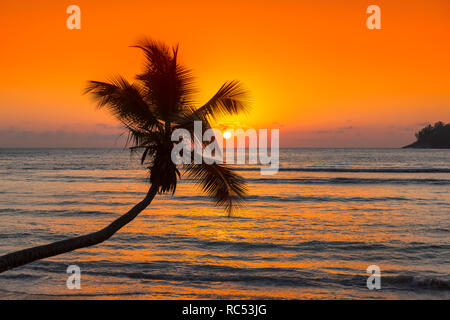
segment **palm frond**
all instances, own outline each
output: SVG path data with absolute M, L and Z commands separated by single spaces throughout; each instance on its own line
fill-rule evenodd
M 154 145 L 159 143 L 162 139 L 163 133 L 158 131 L 153 131 L 145 130 L 138 128 L 136 128 L 130 125 L 124 124 L 124 126 L 127 130 L 128 134 L 127 140 L 125 144 L 126 146 L 130 146 L 130 149 L 135 149 L 144 148 L 150 145 Z
M 168 72 L 169 64 L 172 59 L 171 54 L 169 48 L 165 43 L 146 38 L 140 41 L 135 45 L 130 47 L 140 48 L 139 49 L 143 50 L 146 57 L 146 71 L 150 71 L 163 73 L 164 72 Z
M 190 133 L 191 137 L 195 137 L 196 132 L 194 130 L 194 125 L 195 121 L 200 121 L 202 124 L 202 137 L 198 137 L 201 143 L 206 146 L 209 142 L 202 139 L 203 135 L 207 130 L 212 128 L 207 118 L 201 117 L 196 113 L 194 107 L 186 107 L 185 110 L 179 112 L 173 120 L 173 129 L 185 129 Z
M 242 205 L 247 194 L 247 190 L 245 181 L 241 176 L 237 174 L 229 167 L 223 164 L 192 164 L 186 165 L 186 174 L 200 184 L 203 191 L 205 193 L 214 200 L 216 205 L 224 207 L 230 217 L 235 207 Z
M 193 99 L 193 95 L 196 91 L 194 84 L 194 78 L 190 70 L 180 65 L 177 60 L 178 50 L 178 46 L 173 47 L 171 52 L 165 44 L 147 39 L 143 39 L 138 45 L 134 46 L 143 50 L 146 57 L 146 66 L 144 72 L 136 77 L 144 84 L 146 101 L 155 106 L 165 121 L 170 121 L 172 115 L 175 114 L 187 104 L 192 103 Z
M 92 93 L 97 101 L 99 108 L 106 107 L 124 124 L 147 129 L 152 129 L 160 125 L 158 120 L 151 111 L 149 106 L 143 99 L 142 89 L 137 85 L 131 84 L 125 79 L 121 77 L 117 77 L 110 82 L 89 81 L 84 93 Z
M 237 81 L 232 81 L 230 82 L 225 82 L 215 95 L 204 105 L 195 111 L 198 117 L 202 118 L 211 117 L 214 119 L 221 116 L 231 115 L 235 115 L 241 112 L 247 112 L 248 110 L 247 91 L 244 90 L 241 84 Z

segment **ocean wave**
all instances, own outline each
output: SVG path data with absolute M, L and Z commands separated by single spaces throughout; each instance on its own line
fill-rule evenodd
M 285 196 L 270 196 L 250 195 L 246 197 L 246 201 L 250 203 L 259 202 L 281 203 L 284 202 L 350 202 L 374 202 L 397 201 L 417 201 L 418 199 L 407 198 L 403 197 L 351 197 L 327 196 L 328 195 L 318 196 L 301 195 Z M 184 201 L 184 203 L 195 201 L 201 204 L 208 203 L 211 201 L 209 197 L 200 195 L 186 196 L 164 196 L 164 200 L 169 201 Z
M 283 172 L 326 172 L 349 173 L 353 172 L 368 173 L 450 173 L 450 168 L 425 168 L 377 167 L 371 168 L 363 167 L 281 167 L 277 170 Z M 63 171 L 69 170 L 72 171 L 97 170 L 122 171 L 129 171 L 142 169 L 144 168 L 134 165 L 128 165 L 130 166 L 123 165 L 118 167 L 108 164 L 107 166 L 97 162 L 89 165 L 66 165 L 58 167 L 54 166 L 25 166 L 21 167 L 9 166 L 4 167 L 3 169 L 20 170 L 40 170 Z M 232 166 L 235 171 L 260 171 L 263 166 Z
M 45 179 L 46 182 L 77 182 L 75 181 L 92 182 L 114 181 L 123 182 L 149 182 L 148 178 L 145 178 L 145 174 L 143 174 L 143 177 L 130 176 L 128 177 L 104 176 L 83 176 L 69 175 L 47 176 L 42 176 L 36 177 L 40 180 Z
M 82 263 L 83 274 L 93 276 L 101 282 L 101 278 L 125 278 L 139 280 L 143 282 L 152 281 L 187 282 L 191 284 L 213 282 L 243 282 L 247 285 L 266 286 L 309 287 L 324 287 L 332 285 L 340 285 L 346 287 L 356 287 L 365 288 L 368 275 L 362 275 L 359 269 L 333 267 L 314 270 L 290 267 L 281 268 L 277 267 L 243 267 L 215 264 L 202 264 L 185 262 L 181 265 L 176 261 L 155 261 L 132 263 L 121 263 L 105 260 L 86 262 Z M 445 291 L 450 290 L 450 281 L 436 276 L 430 276 L 418 274 L 410 275 L 388 275 L 381 273 L 381 290 L 416 290 L 414 289 Z M 41 261 L 35 264 L 25 267 L 33 271 L 33 275 L 28 273 L 12 274 L 0 274 L 0 279 L 31 279 L 39 278 L 41 274 L 58 273 L 67 268 L 67 263 L 47 261 Z
M 450 168 L 347 168 L 325 167 L 315 167 L 311 168 L 305 167 L 288 167 L 284 168 L 279 168 L 278 171 L 283 172 L 329 172 L 346 173 L 350 173 L 354 172 L 358 173 L 450 173 Z M 262 169 L 259 167 L 233 167 L 234 170 L 239 171 L 259 171 Z
M 6 274 L 1 274 L 0 278 L 2 279 L 17 280 L 25 280 L 29 281 L 41 278 L 39 275 L 30 274 L 24 273 L 15 274 L 5 273 Z
M 341 241 L 320 241 L 314 240 L 310 241 L 306 241 L 290 244 L 285 243 L 265 242 L 226 241 L 202 239 L 198 239 L 174 237 L 167 236 L 160 238 L 164 247 L 172 247 L 175 249 L 179 249 L 181 244 L 184 246 L 188 244 L 201 248 L 215 249 L 227 251 L 264 251 L 268 250 L 301 252 L 306 251 L 331 251 L 335 250 L 348 251 L 362 250 L 366 251 L 391 249 L 396 248 L 391 246 L 383 244 L 375 244 L 363 242 Z
M 388 284 L 388 286 L 413 288 L 430 289 L 446 290 L 450 290 L 450 281 L 438 278 L 429 277 L 409 276 L 404 275 L 392 276 L 383 276 L 382 274 L 381 279 L 382 286 L 384 284 Z
M 94 215 L 92 216 L 101 215 L 113 215 L 118 213 L 106 212 L 108 211 L 92 210 L 68 210 L 62 209 L 54 210 L 48 209 L 50 210 L 34 209 L 0 209 L 0 213 L 26 214 L 35 215 L 63 216 L 67 216 L 90 215 Z
M 367 202 L 390 201 L 409 201 L 414 200 L 403 197 L 343 197 L 321 196 L 300 196 L 302 195 L 284 197 L 280 196 L 264 196 L 252 195 L 245 198 L 250 201 L 275 202 L 338 202 Z
M 350 178 L 338 177 L 336 178 L 288 178 L 284 179 L 280 178 L 265 178 L 247 179 L 247 181 L 258 184 L 262 183 L 283 184 L 352 184 L 394 184 L 398 185 L 417 184 L 445 185 L 450 185 L 450 180 L 434 179 L 403 179 L 385 178 L 387 179 L 379 178 Z
M 0 239 L 12 239 L 23 238 L 33 236 L 33 234 L 29 233 L 25 233 L 21 232 L 23 233 L 0 233 Z
M 373 168 L 355 167 L 282 167 L 278 168 L 278 172 L 307 172 L 352 173 L 450 173 L 450 168 L 425 168 L 377 167 Z M 72 166 L 68 165 L 59 167 L 51 167 L 43 166 L 25 167 L 7 166 L 3 167 L 5 174 L 12 170 L 34 170 L 38 171 L 42 170 L 59 171 L 89 171 L 93 170 L 97 171 L 101 171 L 105 170 L 110 171 L 127 171 L 142 170 L 145 168 L 133 165 L 128 166 L 124 165 L 118 167 L 113 165 L 102 165 L 98 163 L 93 163 L 90 165 Z M 241 166 L 231 165 L 235 171 L 259 171 L 266 166 Z

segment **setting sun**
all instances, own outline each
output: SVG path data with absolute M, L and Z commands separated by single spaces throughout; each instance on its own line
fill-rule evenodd
M 232 135 L 231 132 L 227 131 L 223 133 L 223 135 L 224 139 L 228 139 L 231 138 Z

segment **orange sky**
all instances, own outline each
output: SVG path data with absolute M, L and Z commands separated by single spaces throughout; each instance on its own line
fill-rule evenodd
M 142 56 L 138 50 L 128 47 L 145 35 L 171 44 L 180 43 L 180 53 L 184 64 L 194 69 L 201 91 L 198 99 L 203 102 L 216 91 L 225 80 L 239 79 L 250 89 L 253 102 L 252 113 L 237 120 L 245 127 L 281 129 L 280 138 L 283 146 L 308 147 L 398 147 L 412 141 L 414 132 L 426 123 L 440 120 L 450 123 L 450 0 L 368 1 L 283 0 L 271 1 L 229 0 L 115 1 L 109 0 L 59 1 L 55 0 L 27 1 L 1 0 L 0 5 L 0 26 L 2 42 L 0 53 L 0 146 L 113 146 L 118 135 L 117 123 L 107 112 L 96 110 L 93 101 L 82 93 L 87 80 L 104 80 L 113 75 L 122 74 L 130 79 L 141 70 Z M 81 30 L 67 30 L 66 25 L 66 7 L 73 3 L 81 7 Z M 368 30 L 366 26 L 366 8 L 371 4 L 380 5 L 382 30 Z

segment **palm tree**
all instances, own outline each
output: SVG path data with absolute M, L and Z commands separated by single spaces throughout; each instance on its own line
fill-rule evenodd
M 193 133 L 193 121 L 202 121 L 203 131 L 210 127 L 209 120 L 221 115 L 232 115 L 246 110 L 246 93 L 237 81 L 226 82 L 206 104 L 198 108 L 194 108 L 193 95 L 195 90 L 192 72 L 177 62 L 178 46 L 170 48 L 162 43 L 150 40 L 143 40 L 135 46 L 144 52 L 146 59 L 144 72 L 138 75 L 135 83 L 130 83 L 122 77 L 118 77 L 109 82 L 89 81 L 85 93 L 91 93 L 97 101 L 99 108 L 108 108 L 128 131 L 128 144 L 133 152 L 142 151 L 141 163 L 146 164 L 149 171 L 150 186 L 145 198 L 126 213 L 101 230 L 85 235 L 7 254 L 0 258 L 0 273 L 23 265 L 42 259 L 98 244 L 108 239 L 132 220 L 147 207 L 158 193 L 174 193 L 181 174 L 186 175 L 201 185 L 203 191 L 214 200 L 216 205 L 224 207 L 230 216 L 233 209 L 244 200 L 246 193 L 245 181 L 225 164 L 189 164 L 180 169 L 171 161 L 171 152 L 174 146 L 170 136 L 174 129 L 183 128 Z

